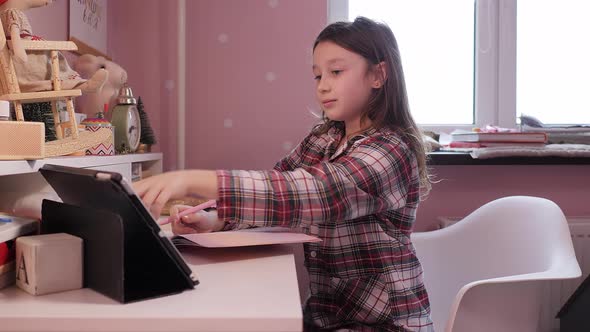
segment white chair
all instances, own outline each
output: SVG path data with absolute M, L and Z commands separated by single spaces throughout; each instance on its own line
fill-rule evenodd
M 537 330 L 543 298 L 543 283 L 549 280 L 577 278 L 582 274 L 576 259 L 567 222 L 560 208 L 553 202 L 543 198 L 519 196 L 498 199 L 486 204 L 455 224 L 439 230 L 412 234 L 412 241 L 424 270 L 425 284 L 431 303 L 432 316 L 436 331 L 457 332 L 515 331 L 524 332 Z

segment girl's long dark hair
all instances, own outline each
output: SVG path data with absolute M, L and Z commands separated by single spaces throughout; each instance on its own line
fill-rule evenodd
M 313 50 L 320 42 L 330 41 L 345 49 L 360 55 L 366 59 L 370 67 L 385 62 L 386 79 L 382 87 L 378 89 L 373 89 L 368 105 L 361 118 L 361 122 L 370 119 L 373 127 L 377 129 L 385 127 L 394 130 L 415 153 L 418 164 L 422 193 L 426 194 L 430 189 L 430 183 L 427 168 L 427 160 L 426 149 L 422 139 L 422 134 L 412 117 L 410 112 L 404 76 L 399 49 L 393 33 L 387 25 L 362 17 L 358 17 L 352 22 L 337 22 L 329 25 L 319 34 L 314 43 Z M 327 132 L 335 123 L 324 117 L 324 123 L 316 128 L 315 132 L 319 134 Z

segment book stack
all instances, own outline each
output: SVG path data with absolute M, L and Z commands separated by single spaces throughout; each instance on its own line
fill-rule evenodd
M 586 126 L 554 126 L 532 127 L 523 124 L 522 128 L 523 132 L 545 132 L 548 138 L 548 143 L 553 144 L 590 144 L 590 127 Z
M 16 275 L 16 259 L 15 254 L 16 250 L 15 245 L 16 238 L 20 236 L 37 234 L 39 229 L 39 220 L 16 217 L 0 213 L 0 289 L 4 288 L 15 283 Z
M 590 124 L 557 125 L 559 124 L 546 125 L 536 118 L 528 115 L 523 114 L 520 116 L 521 124 L 521 131 L 526 132 L 539 132 L 546 133 L 549 144 L 590 144 Z
M 451 148 L 477 148 L 500 147 L 543 147 L 547 142 L 547 134 L 542 132 L 455 132 L 451 134 L 451 141 L 448 146 Z

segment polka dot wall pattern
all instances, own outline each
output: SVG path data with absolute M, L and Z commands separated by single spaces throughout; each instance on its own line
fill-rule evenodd
M 279 0 L 268 0 L 268 6 L 272 8 L 276 8 L 279 4 Z
M 174 90 L 175 86 L 175 82 L 173 80 L 167 79 L 169 80 L 165 80 L 164 84 L 164 88 L 168 91 L 170 92 L 170 91 Z
M 292 151 L 293 147 L 293 142 L 289 141 L 284 141 L 282 145 L 283 149 L 285 152 L 289 152 Z
M 194 130 L 187 130 L 187 145 L 191 150 L 186 153 L 188 166 L 212 168 L 265 169 L 290 152 L 306 134 L 316 120 L 307 111 L 308 105 L 314 105 L 314 101 L 310 46 L 317 34 L 325 24 L 326 10 L 324 1 L 310 0 L 287 1 L 271 0 L 233 1 L 228 0 L 187 1 L 187 10 L 195 14 L 187 23 L 187 38 L 192 40 L 188 47 L 187 59 L 196 59 L 186 78 L 196 79 L 186 97 L 191 99 L 191 109 L 187 111 L 187 121 L 195 126 Z M 206 155 L 196 151 L 212 150 L 205 142 L 214 142 L 219 148 L 213 149 L 213 155 Z
M 217 38 L 217 39 L 220 44 L 224 44 L 229 42 L 229 36 L 225 33 L 220 33 Z
M 267 72 L 266 71 L 265 77 L 266 81 L 271 82 L 275 81 L 277 79 L 277 75 L 273 72 L 269 72 L 271 71 Z
M 224 119 L 223 123 L 223 127 L 229 129 L 229 128 L 233 128 L 233 120 L 231 118 L 227 118 L 225 119 Z

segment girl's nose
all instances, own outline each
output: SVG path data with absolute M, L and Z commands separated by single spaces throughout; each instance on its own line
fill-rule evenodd
M 317 90 L 318 88 L 318 92 L 325 92 L 329 91 L 330 87 L 329 84 L 325 78 L 321 78 L 318 83 Z

